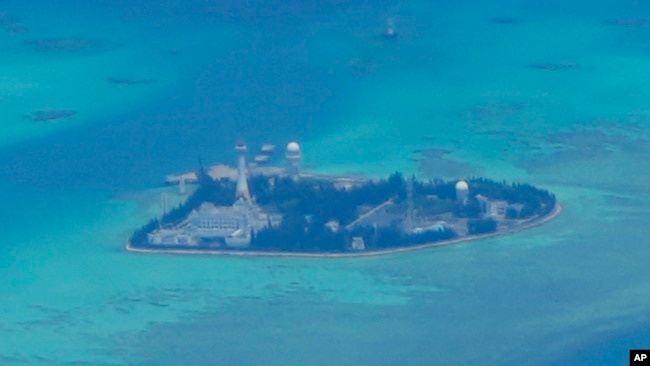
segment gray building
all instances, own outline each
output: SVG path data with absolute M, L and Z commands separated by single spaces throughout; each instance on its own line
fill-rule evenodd
M 492 200 L 482 195 L 477 195 L 476 198 L 478 202 L 481 209 L 481 212 L 485 218 L 486 217 L 500 220 L 506 217 L 507 210 L 509 206 L 508 202 L 501 200 Z

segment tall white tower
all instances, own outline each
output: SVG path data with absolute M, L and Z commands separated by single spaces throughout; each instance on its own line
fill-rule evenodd
M 297 178 L 300 171 L 301 162 L 302 158 L 302 154 L 300 145 L 297 142 L 293 141 L 288 143 L 286 148 L 285 157 L 287 161 L 287 174 L 295 178 Z
M 455 186 L 456 196 L 457 201 L 463 204 L 466 204 L 469 196 L 469 186 L 467 182 L 463 180 L 461 180 L 457 182 Z
M 239 141 L 234 149 L 238 152 L 238 166 L 237 164 L 238 171 L 236 189 L 236 199 L 243 199 L 248 202 L 251 200 L 250 194 L 247 182 L 246 152 L 247 150 L 246 144 L 242 141 Z

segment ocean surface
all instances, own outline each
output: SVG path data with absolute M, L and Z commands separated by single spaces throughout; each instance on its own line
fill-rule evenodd
M 650 2 L 626 0 L 576 1 L 327 0 L 1 0 L 0 11 L 0 364 L 5 365 L 536 365 L 628 365 L 628 349 L 650 348 L 650 209 Z M 239 258 L 131 254 L 122 249 L 132 231 L 160 212 L 160 194 L 165 191 L 173 205 L 183 199 L 161 183 L 165 175 L 196 169 L 199 159 L 206 164 L 233 161 L 233 143 L 242 136 L 251 147 L 301 141 L 307 170 L 379 177 L 397 170 L 425 178 L 460 178 L 474 175 L 531 183 L 555 192 L 565 211 L 553 222 L 521 233 L 454 246 L 381 257 L 345 259 Z M 398 38 L 381 38 L 390 20 L 395 24 Z

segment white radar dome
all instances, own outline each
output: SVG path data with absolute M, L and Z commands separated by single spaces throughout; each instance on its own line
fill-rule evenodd
M 469 189 L 468 183 L 466 181 L 460 180 L 462 181 L 458 181 L 455 186 L 455 189 L 461 191 L 465 191 Z
M 300 151 L 300 145 L 296 142 L 290 142 L 289 144 L 288 142 L 286 149 L 288 153 L 299 153 Z

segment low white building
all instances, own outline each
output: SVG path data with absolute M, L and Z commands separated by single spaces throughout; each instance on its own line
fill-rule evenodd
M 412 234 L 421 234 L 427 232 L 438 231 L 438 232 L 446 230 L 448 227 L 446 222 L 444 221 L 439 221 L 437 222 L 436 222 L 431 225 L 424 227 L 415 227 L 412 232 Z
M 201 243 L 224 243 L 228 246 L 235 247 L 244 247 L 250 245 L 252 234 L 268 226 L 270 222 L 267 214 L 258 206 L 243 200 L 239 200 L 231 206 L 217 206 L 211 203 L 204 203 L 197 209 L 193 211 L 183 223 L 173 229 L 160 229 L 150 234 L 148 239 L 151 244 L 164 245 L 197 245 Z
M 357 236 L 355 237 L 353 237 L 351 243 L 351 249 L 356 251 L 360 251 L 365 250 L 365 242 L 363 238 L 364 237 Z
M 148 235 L 148 240 L 150 244 L 159 245 L 179 245 L 194 246 L 198 244 L 198 242 L 194 236 L 185 234 L 182 230 L 174 229 L 160 229 Z

